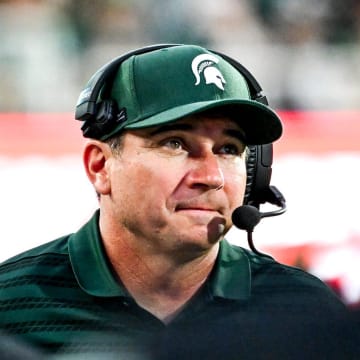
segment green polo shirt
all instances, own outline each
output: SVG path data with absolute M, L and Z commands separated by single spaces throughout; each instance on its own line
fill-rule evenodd
M 173 321 L 167 325 L 137 305 L 116 277 L 105 254 L 98 227 L 99 211 L 77 232 L 45 244 L 9 259 L 0 265 L 0 329 L 47 352 L 76 353 L 121 353 L 144 348 L 167 329 L 190 327 L 194 324 L 209 323 L 215 324 L 217 320 L 226 317 L 245 328 L 250 320 L 256 322 L 266 318 L 267 314 L 308 315 L 312 317 L 332 316 L 343 309 L 343 305 L 329 289 L 318 279 L 302 270 L 282 265 L 270 258 L 258 256 L 245 249 L 230 244 L 225 240 L 220 243 L 220 251 L 213 270 L 204 286 Z

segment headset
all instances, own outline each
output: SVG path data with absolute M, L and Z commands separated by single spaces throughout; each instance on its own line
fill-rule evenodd
M 112 60 L 101 68 L 93 75 L 80 95 L 79 100 L 76 106 L 75 119 L 84 121 L 82 128 L 83 136 L 98 139 L 103 135 L 108 133 L 117 126 L 119 122 L 123 121 L 126 114 L 126 109 L 118 109 L 117 104 L 114 100 L 110 99 L 110 93 L 112 85 L 112 81 L 116 72 L 123 62 L 134 55 L 138 55 L 165 48 L 176 46 L 180 46 L 182 44 L 158 44 L 137 49 L 126 53 Z M 252 145 L 248 147 L 247 168 L 247 178 L 246 189 L 244 199 L 244 204 L 253 206 L 259 209 L 260 205 L 267 202 L 281 207 L 283 209 L 262 214 L 265 216 L 270 216 L 277 215 L 285 211 L 284 208 L 285 201 L 282 195 L 275 187 L 270 185 L 273 157 L 273 146 L 271 143 L 262 145 Z M 213 53 L 223 58 L 242 74 L 246 81 L 250 92 L 250 98 L 263 104 L 268 105 L 268 101 L 261 87 L 255 78 L 242 64 L 230 57 L 220 52 L 209 50 Z

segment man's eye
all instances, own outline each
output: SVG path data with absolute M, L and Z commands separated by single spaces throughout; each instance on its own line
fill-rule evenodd
M 227 144 L 223 146 L 222 146 L 220 150 L 221 155 L 222 154 L 231 155 L 240 155 L 244 152 L 244 148 L 234 144 Z
M 171 139 L 169 139 L 163 142 L 163 145 L 172 149 L 181 149 L 183 146 L 181 140 L 173 138 Z

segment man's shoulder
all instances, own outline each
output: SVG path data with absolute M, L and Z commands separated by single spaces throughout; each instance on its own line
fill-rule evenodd
M 310 303 L 315 305 L 316 301 L 325 302 L 334 306 L 343 305 L 330 287 L 319 278 L 302 268 L 287 265 L 279 262 L 270 256 L 260 256 L 247 249 L 239 247 L 235 245 L 230 245 L 237 251 L 241 252 L 247 257 L 251 274 L 251 291 L 253 300 L 259 298 L 262 302 L 268 300 L 279 304 L 285 301 L 296 302 L 300 304 Z
M 69 235 L 67 235 L 51 241 L 25 251 L 14 256 L 6 260 L 0 264 L 0 280 L 5 277 L 10 273 L 17 277 L 21 273 L 27 273 L 33 271 L 30 269 L 38 268 L 39 266 L 56 267 L 68 261 L 68 243 Z
M 274 286 L 274 283 L 280 286 L 283 286 L 287 284 L 292 287 L 299 289 L 303 286 L 310 286 L 314 287 L 327 288 L 323 281 L 303 268 L 289 265 L 279 262 L 270 256 L 260 256 L 251 252 L 252 251 L 245 250 L 249 260 L 253 278 L 257 279 L 260 283 L 265 282 L 270 286 Z
M 288 282 L 293 283 L 295 280 L 297 284 L 301 283 L 305 283 L 323 286 L 325 284 L 320 279 L 300 267 L 291 266 L 279 262 L 269 254 L 259 255 L 245 248 L 233 244 L 229 244 L 235 251 L 243 253 L 247 257 L 251 272 L 252 278 L 264 279 L 267 283 L 272 280 L 277 283 L 282 282 Z

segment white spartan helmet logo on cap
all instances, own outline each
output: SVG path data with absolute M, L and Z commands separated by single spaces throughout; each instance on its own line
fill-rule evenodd
M 202 54 L 195 57 L 192 62 L 191 66 L 193 72 L 196 79 L 195 85 L 200 85 L 200 74 L 203 72 L 206 84 L 212 84 L 216 85 L 219 89 L 224 90 L 224 85 L 226 82 L 223 76 L 217 67 L 213 66 L 220 60 L 214 56 L 210 54 Z

